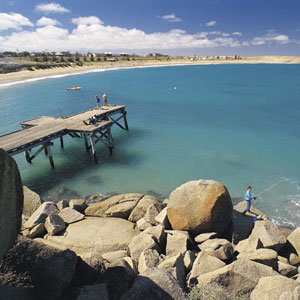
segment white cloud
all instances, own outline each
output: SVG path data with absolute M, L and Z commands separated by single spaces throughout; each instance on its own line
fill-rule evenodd
M 251 45 L 262 45 L 270 43 L 275 42 L 279 44 L 285 44 L 290 43 L 289 37 L 287 35 L 279 34 L 272 30 L 265 35 L 261 37 L 257 37 L 253 38 L 250 42 Z
M 47 18 L 48 17 L 43 17 L 38 20 L 37 21 L 36 25 L 39 26 L 53 26 L 60 25 L 62 24 L 55 19 Z
M 215 26 L 217 23 L 217 22 L 213 20 L 208 22 L 205 24 L 205 25 L 209 27 Z
M 35 9 L 37 11 L 39 11 L 47 13 L 63 13 L 70 12 L 70 10 L 61 6 L 60 4 L 53 2 L 49 3 L 46 3 L 38 4 Z
M 166 15 L 162 16 L 162 19 L 172 23 L 177 22 L 181 22 L 182 20 L 174 14 L 168 14 L 170 15 Z
M 34 26 L 33 23 L 31 23 L 29 19 L 25 17 L 20 14 L 14 13 L 6 14 L 8 13 L 0 13 L 0 32 L 1 30 L 14 29 L 19 30 L 24 26 Z
M 39 28 L 34 31 L 15 32 L 9 36 L 4 36 L 1 45 L 1 50 L 12 51 L 17 48 L 28 51 L 39 51 L 47 49 L 49 51 L 61 51 L 67 49 L 71 51 L 112 51 L 121 49 L 132 50 L 162 49 L 160 50 L 191 48 L 198 48 L 219 47 L 224 46 L 235 47 L 240 45 L 239 41 L 230 37 L 215 37 L 209 38 L 208 32 L 201 32 L 194 34 L 190 34 L 185 31 L 177 28 L 167 32 L 159 32 L 148 34 L 141 30 L 135 28 L 129 29 L 119 27 L 100 24 L 100 18 L 96 23 L 96 19 L 89 19 L 89 21 L 81 19 L 76 19 L 77 25 L 75 29 L 71 32 L 66 29 L 51 25 Z
M 76 24 L 77 25 L 85 25 L 100 24 L 104 24 L 98 17 L 94 16 L 89 16 L 91 17 L 84 17 L 72 18 L 72 23 Z
M 240 32 L 232 32 L 232 35 L 238 36 L 242 36 L 242 33 Z

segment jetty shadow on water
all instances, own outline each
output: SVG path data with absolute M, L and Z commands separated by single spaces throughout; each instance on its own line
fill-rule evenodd
M 42 194 L 46 191 L 51 190 L 66 179 L 71 180 L 83 174 L 82 181 L 85 180 L 84 174 L 87 170 L 96 174 L 101 174 L 101 168 L 104 168 L 109 165 L 120 167 L 125 167 L 128 165 L 137 165 L 141 163 L 145 156 L 146 155 L 135 149 L 128 149 L 128 145 L 134 145 L 136 141 L 147 134 L 144 130 L 134 129 L 125 134 L 124 132 L 115 135 L 114 142 L 114 150 L 112 155 L 110 155 L 107 147 L 101 143 L 97 143 L 96 147 L 98 159 L 98 164 L 95 166 L 91 152 L 91 150 L 86 153 L 83 140 L 74 140 L 70 138 L 66 139 L 65 145 L 65 149 L 61 149 L 57 143 L 53 148 L 53 153 L 55 168 L 51 169 L 46 156 L 42 156 L 30 165 L 26 165 L 25 168 L 30 168 L 30 174 L 23 180 L 23 184 L 27 186 L 36 192 Z

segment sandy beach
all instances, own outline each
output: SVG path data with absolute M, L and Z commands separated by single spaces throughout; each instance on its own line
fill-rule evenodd
M 196 60 L 189 58 L 185 58 L 179 59 L 177 58 L 145 60 L 126 61 L 108 62 L 99 62 L 92 64 L 80 66 L 60 67 L 48 69 L 30 71 L 26 70 L 4 74 L 0 74 L 0 86 L 30 80 L 36 80 L 53 76 L 61 76 L 96 71 L 119 68 L 146 67 L 154 66 L 183 65 L 193 65 L 216 64 L 243 64 L 247 63 L 251 64 L 262 63 L 268 63 L 272 64 L 283 63 L 296 64 L 300 63 L 300 57 L 278 56 L 258 56 L 256 57 L 245 57 L 236 60 L 232 59 L 208 59 L 204 60 L 202 59 Z

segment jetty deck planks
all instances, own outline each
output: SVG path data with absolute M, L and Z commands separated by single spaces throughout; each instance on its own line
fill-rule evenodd
M 111 133 L 111 127 L 115 124 L 123 129 L 128 130 L 125 106 L 121 105 L 108 105 L 92 109 L 64 118 L 58 118 L 43 116 L 34 119 L 21 122 L 22 129 L 0 136 L 0 148 L 2 148 L 12 155 L 24 152 L 26 160 L 30 162 L 43 150 L 48 154 L 50 163 L 54 167 L 50 146 L 53 146 L 52 140 L 59 138 L 63 149 L 63 135 L 68 135 L 79 138 L 83 137 L 85 141 L 86 151 L 92 150 L 95 163 L 97 163 L 97 158 L 95 144 L 100 141 L 107 145 L 111 154 L 113 149 Z M 94 124 L 86 125 L 85 122 L 89 123 L 89 119 L 96 115 L 99 121 Z M 30 156 L 29 151 L 38 146 L 42 147 L 34 154 Z M 120 115 L 116 120 L 110 116 L 116 114 Z M 118 122 L 121 118 L 124 122 L 124 127 Z M 87 144 L 89 139 L 90 145 Z

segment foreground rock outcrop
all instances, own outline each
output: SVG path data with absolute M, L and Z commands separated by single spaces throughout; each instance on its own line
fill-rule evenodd
M 186 294 L 193 285 L 199 288 L 212 284 L 218 285 L 232 295 L 243 293 L 251 293 L 251 299 L 294 299 L 300 290 L 300 280 L 298 272 L 300 264 L 298 236 L 299 228 L 288 234 L 283 234 L 280 228 L 266 219 L 257 221 L 251 215 L 243 216 L 238 205 L 233 212 L 229 193 L 223 185 L 214 181 L 199 180 L 185 184 L 172 193 L 169 201 L 161 202 L 153 196 L 138 194 L 125 194 L 113 196 L 101 202 L 87 206 L 83 199 L 62 199 L 59 203 L 45 202 L 25 221 L 22 234 L 0 262 L 0 290 L 7 299 L 85 300 L 98 299 L 121 300 L 134 299 L 186 299 Z M 192 216 L 192 210 L 198 211 L 199 223 L 196 214 Z M 181 223 L 185 225 L 179 229 L 177 225 Z
M 23 204 L 23 191 L 22 184 L 19 171 L 16 163 L 13 158 L 2 149 L 0 149 L 0 260 L 7 250 L 14 242 L 17 236 L 20 231 L 21 225 L 21 220 Z

